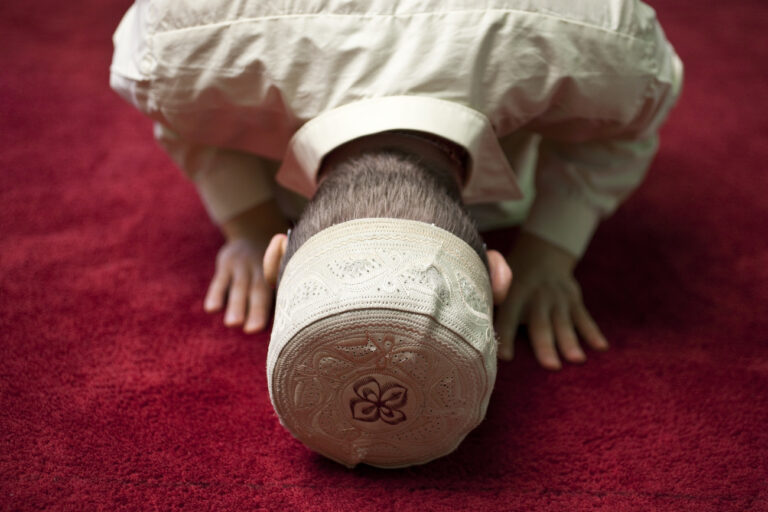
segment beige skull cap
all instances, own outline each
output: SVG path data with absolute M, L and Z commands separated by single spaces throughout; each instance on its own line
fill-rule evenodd
M 426 463 L 456 450 L 462 439 L 484 419 L 496 375 L 496 344 L 492 323 L 492 293 L 488 271 L 475 250 L 459 237 L 430 223 L 392 218 L 363 218 L 340 223 L 316 233 L 297 250 L 286 266 L 277 293 L 274 323 L 267 358 L 267 375 L 270 397 L 282 425 L 312 450 L 351 468 L 360 462 L 386 469 Z

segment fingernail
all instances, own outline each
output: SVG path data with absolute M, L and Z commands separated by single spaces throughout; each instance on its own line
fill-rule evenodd
M 550 368 L 554 370 L 559 370 L 562 368 L 562 364 L 558 360 L 552 359 L 548 359 L 547 362 Z

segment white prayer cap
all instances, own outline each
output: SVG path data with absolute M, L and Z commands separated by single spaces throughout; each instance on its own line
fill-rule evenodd
M 309 448 L 349 467 L 360 463 L 389 468 L 421 464 L 450 453 L 484 418 L 496 375 L 496 345 L 492 323 L 492 293 L 488 270 L 475 250 L 454 234 L 428 223 L 392 218 L 364 218 L 341 223 L 316 233 L 300 247 L 286 265 L 277 294 L 274 324 L 267 357 L 267 376 L 271 400 L 282 425 Z

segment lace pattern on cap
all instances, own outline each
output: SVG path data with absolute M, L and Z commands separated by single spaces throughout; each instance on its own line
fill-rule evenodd
M 406 464 L 423 463 L 450 452 L 481 419 L 484 413 L 482 403 L 487 383 L 482 362 L 475 351 L 452 333 L 425 316 L 414 316 L 403 321 L 395 319 L 386 311 L 369 310 L 364 312 L 347 312 L 308 327 L 286 348 L 274 370 L 275 387 L 282 390 L 275 405 L 283 424 L 310 448 L 348 466 L 363 462 L 383 467 L 397 467 Z
M 307 445 L 345 464 L 380 462 L 388 468 L 398 464 L 395 451 L 403 457 L 399 462 L 405 465 L 417 439 L 430 437 L 438 430 L 450 438 L 439 447 L 452 450 L 468 430 L 484 417 L 496 373 L 496 348 L 492 325 L 492 296 L 489 276 L 481 259 L 468 244 L 451 233 L 429 224 L 408 219 L 359 219 L 335 225 L 313 236 L 299 248 L 286 266 L 276 300 L 275 319 L 267 359 L 268 382 L 271 397 L 282 423 Z M 324 337 L 308 341 L 307 332 L 320 332 L 341 320 L 347 333 L 361 328 L 361 320 L 381 311 L 391 326 L 427 319 L 419 335 L 411 333 L 411 338 L 428 340 L 432 349 L 391 350 L 358 336 L 350 343 L 339 341 L 331 357 L 326 350 L 320 359 L 307 360 L 302 354 L 320 344 L 327 347 Z M 340 412 L 328 413 L 325 407 L 330 399 L 347 402 L 339 409 L 350 415 L 343 434 L 336 431 Z M 357 442 L 355 455 L 325 449 L 312 438 L 318 435 L 340 451 L 352 435 Z M 429 403 L 432 411 L 442 411 L 439 421 L 416 420 L 419 400 Z M 448 372 L 428 363 L 437 357 L 430 350 L 443 354 L 452 353 L 454 368 Z M 389 430 L 383 438 L 361 433 L 386 425 Z M 407 399 L 402 403 L 388 392 L 401 386 Z M 410 434 L 395 433 L 390 428 L 408 426 Z M 345 399 L 338 398 L 341 387 L 345 387 Z M 359 381 L 373 378 L 353 391 Z

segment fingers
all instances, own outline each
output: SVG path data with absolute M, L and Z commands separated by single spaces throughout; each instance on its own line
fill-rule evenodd
M 250 278 L 250 273 L 246 267 L 237 266 L 233 271 L 232 281 L 230 286 L 227 309 L 224 321 L 225 325 L 230 326 L 242 325 L 245 316 L 247 296 Z
M 531 304 L 528 327 L 532 345 L 536 358 L 543 367 L 553 370 L 559 370 L 562 366 L 554 346 L 554 339 L 550 316 L 551 305 L 545 293 L 538 292 L 533 295 Z
M 248 333 L 253 333 L 263 330 L 266 326 L 271 306 L 273 295 L 271 289 L 266 281 L 261 279 L 254 279 L 249 295 L 248 302 L 248 314 L 244 329 Z
M 232 277 L 230 286 L 229 271 L 217 271 L 212 282 L 206 297 L 205 306 L 206 311 L 211 312 L 221 309 L 227 289 L 229 284 L 229 293 L 224 323 L 230 327 L 237 326 L 245 323 L 244 332 L 253 333 L 263 330 L 266 326 L 273 297 L 272 291 L 262 277 L 251 280 L 251 276 L 256 276 L 258 269 L 254 269 L 249 272 L 243 266 L 232 270 Z
M 572 363 L 582 363 L 586 361 L 584 341 L 579 339 L 577 331 L 590 347 L 599 350 L 608 350 L 608 343 L 584 306 L 580 286 L 573 276 L 562 269 L 534 268 L 527 273 L 522 273 L 522 281 L 518 280 L 509 287 L 507 296 L 500 307 L 495 329 L 499 338 L 498 358 L 506 360 L 512 359 L 514 338 L 518 324 L 527 324 L 531 344 L 536 358 L 543 367 L 552 370 L 560 370 L 562 366 L 561 357 Z M 492 257 L 489 251 L 489 264 Z
M 207 291 L 204 303 L 204 310 L 207 312 L 214 312 L 220 310 L 223 306 L 225 294 L 228 286 L 230 277 L 228 269 L 221 267 L 217 267 L 216 271 Z
M 552 321 L 559 350 L 568 361 L 574 363 L 582 363 L 586 360 L 586 356 L 580 346 L 572 325 L 568 305 L 563 302 L 560 302 L 552 308 Z
M 211 312 L 221 310 L 226 300 L 226 311 L 224 317 L 224 324 L 230 327 L 244 325 L 244 331 L 250 333 L 263 330 L 266 326 L 274 295 L 272 288 L 266 279 L 262 267 L 262 262 L 266 259 L 273 267 L 277 267 L 285 247 L 286 235 L 276 235 L 273 239 L 273 253 L 267 259 L 260 245 L 243 238 L 228 241 L 220 250 L 217 257 L 216 270 L 205 298 L 204 307 L 206 311 Z
M 573 310 L 572 315 L 579 331 L 591 347 L 597 350 L 605 351 L 609 348 L 609 344 L 601 332 L 596 323 L 586 309 L 583 304 L 579 302 L 572 305 Z

